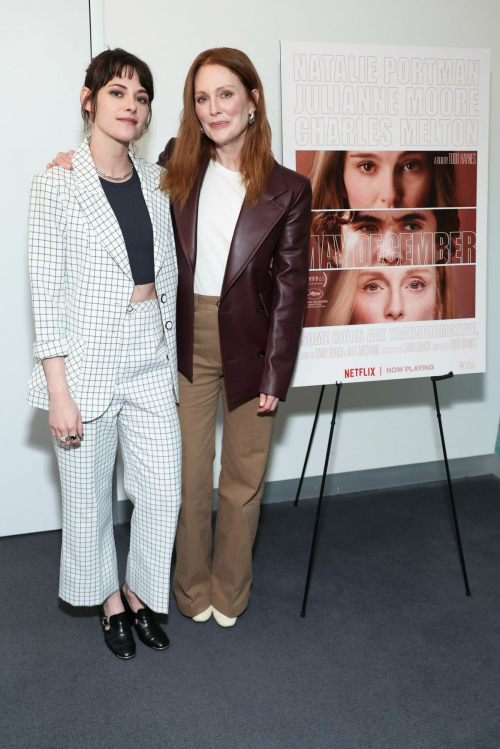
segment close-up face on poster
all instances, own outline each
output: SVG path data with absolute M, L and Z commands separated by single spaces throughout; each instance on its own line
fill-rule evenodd
M 313 43 L 281 42 L 283 137 L 283 164 L 310 178 L 313 194 L 310 235 L 308 301 L 294 382 L 296 386 L 486 371 L 486 277 L 489 54 L 486 50 L 345 45 Z

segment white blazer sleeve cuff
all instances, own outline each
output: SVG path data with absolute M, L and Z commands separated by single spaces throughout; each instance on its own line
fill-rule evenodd
M 36 341 L 33 346 L 33 355 L 35 359 L 40 359 L 51 358 L 59 356 L 67 356 L 69 353 L 69 340 L 65 337 L 51 341 Z

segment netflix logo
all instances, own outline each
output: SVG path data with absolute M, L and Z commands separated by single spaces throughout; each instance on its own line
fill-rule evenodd
M 344 373 L 344 377 L 347 379 L 357 377 L 375 377 L 375 367 L 364 367 L 362 368 L 357 368 L 345 369 Z

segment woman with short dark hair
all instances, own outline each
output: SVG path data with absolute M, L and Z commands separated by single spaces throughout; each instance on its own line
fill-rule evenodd
M 168 198 L 159 190 L 160 168 L 136 158 L 128 147 L 148 129 L 154 92 L 152 75 L 145 62 L 118 48 L 101 53 L 90 63 L 81 94 L 82 114 L 90 136 L 74 153 L 72 171 L 57 168 L 35 175 L 31 191 L 29 241 L 29 260 L 36 339 L 34 346 L 35 366 L 29 385 L 28 403 L 49 410 L 49 423 L 59 465 L 62 489 L 63 527 L 59 597 L 75 606 L 101 605 L 101 622 L 106 643 L 115 655 L 125 660 L 136 655 L 131 623 L 143 643 L 156 650 L 165 650 L 170 642 L 152 612 L 168 612 L 170 564 L 180 502 L 180 435 L 176 409 L 177 387 L 175 324 L 177 269 Z M 134 506 L 125 585 L 120 591 L 112 523 L 112 478 L 119 435 L 125 466 L 125 489 Z

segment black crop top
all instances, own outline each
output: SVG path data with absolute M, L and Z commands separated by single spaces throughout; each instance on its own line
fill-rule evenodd
M 113 183 L 100 178 L 103 189 L 119 223 L 125 242 L 133 278 L 135 285 L 151 283 L 155 281 L 154 262 L 154 236 L 150 216 L 143 195 L 139 178 L 134 168 L 132 176 L 128 181 L 121 183 Z

